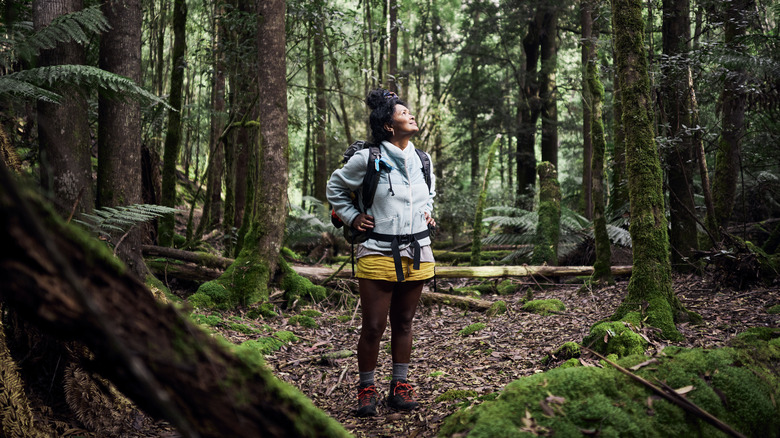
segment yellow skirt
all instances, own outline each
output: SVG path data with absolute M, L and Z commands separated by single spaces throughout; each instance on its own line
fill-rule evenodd
M 358 259 L 356 273 L 356 277 L 375 280 L 381 280 L 397 282 L 397 279 L 393 257 L 378 255 L 368 255 Z M 404 281 L 411 281 L 426 280 L 432 278 L 434 275 L 435 262 L 420 262 L 420 270 L 413 269 L 413 260 L 407 257 L 401 257 L 402 268 L 404 275 Z

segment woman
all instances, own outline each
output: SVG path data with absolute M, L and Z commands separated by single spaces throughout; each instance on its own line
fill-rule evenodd
M 370 230 L 368 240 L 358 246 L 356 253 L 359 289 L 362 306 L 362 327 L 357 349 L 360 380 L 358 391 L 358 416 L 376 416 L 377 394 L 374 378 L 380 341 L 387 325 L 388 313 L 391 327 L 391 352 L 393 364 L 393 375 L 386 403 L 390 408 L 410 411 L 418 406 L 413 396 L 413 388 L 407 381 L 412 343 L 412 323 L 425 280 L 432 278 L 434 273 L 434 259 L 430 245 L 429 226 L 436 226 L 431 214 L 435 189 L 435 179 L 430 175 L 430 186 L 426 182 L 421 161 L 410 139 L 419 130 L 414 117 L 395 93 L 380 88 L 369 92 L 366 102 L 371 111 L 369 119 L 374 143 L 379 145 L 381 157 L 375 164 L 380 169 L 378 186 L 371 207 L 363 213 L 353 205 L 350 194 L 361 186 L 368 165 L 369 153 L 368 147 L 356 152 L 343 167 L 332 174 L 327 187 L 327 199 L 342 221 L 360 231 Z

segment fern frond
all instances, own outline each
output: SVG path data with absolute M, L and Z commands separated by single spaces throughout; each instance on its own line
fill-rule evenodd
M 16 97 L 28 100 L 39 100 L 52 103 L 56 103 L 61 99 L 60 95 L 45 89 L 26 82 L 17 80 L 6 76 L 0 76 L 0 95 L 6 98 L 11 97 Z
M 105 207 L 94 210 L 92 214 L 82 213 L 74 222 L 79 223 L 87 229 L 99 235 L 108 236 L 115 233 L 123 233 L 128 231 L 134 226 L 166 215 L 175 213 L 177 210 L 173 208 L 158 205 L 144 204 L 134 204 L 134 205 L 114 207 Z
M 87 43 L 92 36 L 102 33 L 110 29 L 108 22 L 101 11 L 99 4 L 84 9 L 57 17 L 47 26 L 32 34 L 22 37 L 23 33 L 16 33 L 21 38 L 17 38 L 14 44 L 14 50 L 20 59 L 30 61 L 42 50 L 55 48 L 57 44 L 67 42 L 75 42 L 81 44 Z
M 133 80 L 92 66 L 82 65 L 57 65 L 24 70 L 0 77 L 0 82 L 10 79 L 31 84 L 41 88 L 59 90 L 73 89 L 88 90 L 96 89 L 104 96 L 111 99 L 123 99 L 130 98 L 155 103 L 160 103 L 170 108 L 166 102 L 136 84 Z

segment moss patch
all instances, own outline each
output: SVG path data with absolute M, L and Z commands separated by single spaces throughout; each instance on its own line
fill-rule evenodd
M 513 381 L 502 391 L 498 399 L 458 411 L 446 420 L 440 431 L 440 436 L 455 436 L 467 432 L 469 437 L 531 436 L 535 433 L 568 437 L 581 437 L 586 430 L 605 437 L 658 437 L 677 436 L 696 437 L 725 436 L 713 427 L 663 399 L 655 399 L 648 405 L 651 391 L 611 367 L 571 367 L 559 368 Z M 769 341 L 754 339 L 754 347 L 766 352 L 761 363 L 748 364 L 740 360 L 745 351 L 741 348 L 728 347 L 716 350 L 667 348 L 652 366 L 643 367 L 635 372 L 649 381 L 662 380 L 674 388 L 694 386 L 685 396 L 699 406 L 747 436 L 777 437 L 780 433 L 780 408 L 772 401 L 778 399 L 778 375 L 764 375 L 762 370 L 780 362 L 780 352 L 772 349 Z M 628 368 L 646 360 L 645 355 L 633 355 L 617 361 L 622 366 Z
M 597 324 L 592 327 L 589 335 L 583 340 L 583 344 L 594 350 L 604 355 L 615 354 L 619 357 L 622 357 L 634 354 L 643 354 L 647 346 L 647 341 L 637 333 L 630 329 L 628 325 L 622 321 L 604 322 Z
M 566 309 L 564 303 L 557 299 L 549 299 L 547 300 L 533 300 L 528 302 L 523 305 L 522 310 L 542 315 L 548 315 L 561 312 Z
M 436 397 L 435 402 L 451 401 L 460 400 L 477 397 L 478 393 L 474 390 L 461 390 L 451 389 Z
M 287 320 L 290 325 L 299 325 L 306 328 L 317 328 L 318 326 L 317 322 L 312 318 L 308 316 L 304 315 L 294 315 Z
M 481 323 L 475 323 L 468 326 L 459 331 L 459 334 L 464 337 L 468 336 L 481 330 L 485 328 L 486 326 L 485 324 L 480 322 Z
M 490 316 L 500 315 L 501 314 L 506 313 L 507 309 L 506 302 L 502 300 L 494 302 L 486 312 L 487 315 Z

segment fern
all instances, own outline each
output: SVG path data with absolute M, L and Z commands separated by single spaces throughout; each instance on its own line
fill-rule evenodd
M 47 26 L 33 33 L 31 22 L 25 22 L 15 23 L 11 29 L 2 28 L 2 35 L 11 35 L 10 37 L 4 36 L 1 42 L 4 47 L 12 47 L 14 51 L 3 51 L 2 62 L 4 67 L 8 67 L 17 60 L 32 61 L 38 53 L 42 50 L 55 48 L 58 43 L 73 42 L 85 44 L 93 37 L 109 30 L 110 26 L 101 11 L 99 4 L 82 10 L 60 16 L 56 18 Z
M 174 214 L 177 210 L 173 208 L 158 205 L 144 204 L 134 204 L 134 205 L 114 207 L 104 207 L 99 209 L 95 209 L 92 214 L 82 213 L 79 219 L 74 219 L 74 221 L 80 224 L 85 228 L 112 243 L 114 238 L 127 232 L 136 225 L 150 221 L 168 214 Z
M 308 212 L 296 205 L 292 206 L 286 224 L 284 240 L 286 246 L 290 247 L 303 246 L 312 246 L 318 243 L 322 237 L 322 232 L 331 233 L 335 233 L 335 228 L 326 218 L 329 214 L 322 202 L 315 198 L 311 197 L 304 197 L 304 201 L 310 205 L 313 209 L 313 213 Z
M 161 99 L 139 86 L 131 79 L 105 71 L 96 67 L 84 65 L 57 65 L 24 70 L 0 77 L 0 83 L 9 79 L 27 83 L 43 89 L 55 89 L 59 90 L 71 88 L 85 90 L 97 89 L 100 93 L 109 98 L 116 99 L 122 99 L 128 97 L 135 98 L 168 105 Z

